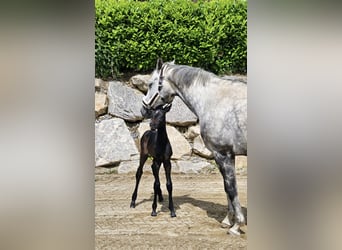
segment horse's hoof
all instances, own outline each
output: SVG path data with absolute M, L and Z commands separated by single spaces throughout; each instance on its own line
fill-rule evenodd
M 155 211 L 152 211 L 151 216 L 155 216 L 153 217 L 157 216 L 157 213 Z
M 228 228 L 232 225 L 231 221 L 228 216 L 228 214 L 221 223 L 221 227 L 224 228 Z
M 239 236 L 241 235 L 240 230 L 240 226 L 237 224 L 236 223 L 233 227 L 229 228 L 228 233 L 234 236 Z

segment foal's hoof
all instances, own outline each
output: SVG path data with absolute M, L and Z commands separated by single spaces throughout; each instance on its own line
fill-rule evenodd
M 130 205 L 130 208 L 135 208 L 135 202 L 132 201 Z
M 151 216 L 155 216 L 153 217 L 157 216 L 157 213 L 155 211 L 152 211 Z
M 175 212 L 171 212 L 171 217 L 176 217 L 176 216 Z

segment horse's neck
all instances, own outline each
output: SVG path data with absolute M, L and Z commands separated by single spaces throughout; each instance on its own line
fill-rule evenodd
M 178 95 L 188 107 L 191 111 L 197 115 L 197 117 L 202 117 L 203 115 L 206 111 L 205 110 L 206 106 L 208 106 L 208 101 L 210 101 L 210 98 L 208 98 L 208 88 L 204 86 L 197 86 L 193 85 L 193 86 L 186 87 L 181 83 L 176 83 L 177 85 L 177 93 Z

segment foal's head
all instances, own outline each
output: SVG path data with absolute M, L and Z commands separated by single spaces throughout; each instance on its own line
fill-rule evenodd
M 158 107 L 158 108 L 152 111 L 152 115 L 151 119 L 150 124 L 151 129 L 154 130 L 159 129 L 165 126 L 166 122 L 165 114 L 170 110 L 171 106 L 171 104 L 166 104 L 166 105 Z

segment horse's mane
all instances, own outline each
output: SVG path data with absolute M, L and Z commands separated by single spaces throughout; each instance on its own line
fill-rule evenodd
M 173 82 L 178 83 L 182 83 L 183 85 L 188 87 L 192 85 L 195 81 L 196 79 L 196 84 L 199 84 L 205 86 L 209 79 L 217 78 L 219 77 L 210 72 L 204 70 L 200 68 L 188 66 L 186 65 L 176 65 L 168 64 L 168 68 L 169 66 L 171 70 L 172 68 L 172 73 L 168 75 L 168 78 Z

